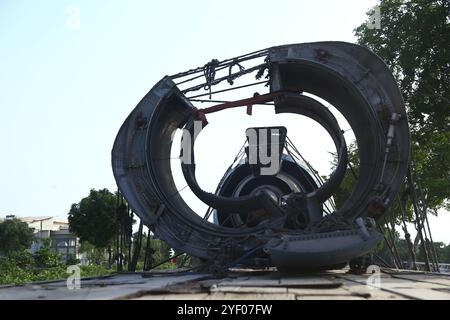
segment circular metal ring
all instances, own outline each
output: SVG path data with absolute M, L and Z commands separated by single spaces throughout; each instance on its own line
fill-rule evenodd
M 266 59 L 269 70 L 270 91 L 308 92 L 325 100 L 338 109 L 351 126 L 356 137 L 360 159 L 359 178 L 349 198 L 338 212 L 349 219 L 366 216 L 380 217 L 393 200 L 403 182 L 409 158 L 409 132 L 403 100 L 393 77 L 383 61 L 367 49 L 357 45 L 341 42 L 319 42 L 273 47 L 268 50 Z M 171 175 L 170 156 L 173 132 L 178 129 L 192 113 L 194 107 L 179 89 L 170 77 L 165 77 L 153 87 L 132 112 L 119 130 L 112 152 L 112 164 L 114 175 L 120 190 L 138 216 L 162 239 L 166 241 L 173 247 L 198 257 L 209 258 L 226 251 L 224 247 L 234 248 L 228 258 L 235 257 L 270 238 L 270 230 L 263 226 L 242 229 L 226 228 L 203 221 L 182 199 Z M 342 175 L 341 167 L 329 184 L 329 189 L 325 188 L 321 197 L 326 198 Z M 395 136 L 389 140 L 388 133 L 392 126 Z M 279 111 L 284 111 L 280 104 Z

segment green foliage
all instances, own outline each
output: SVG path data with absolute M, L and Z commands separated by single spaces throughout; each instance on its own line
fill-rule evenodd
M 33 229 L 28 227 L 26 223 L 19 220 L 19 219 L 14 218 L 12 219 L 7 219 L 1 222 L 0 223 L 0 253 L 4 254 L 8 254 L 14 251 L 20 251 L 26 249 L 30 247 L 32 243 L 34 238 L 33 233 Z
M 165 242 L 159 239 L 152 238 L 150 241 L 152 249 L 153 249 L 153 258 L 155 262 L 155 264 L 159 262 L 163 261 L 169 258 L 170 256 L 171 249 L 169 245 Z
M 44 243 L 44 245 L 33 255 L 34 259 L 35 265 L 38 268 L 51 268 L 60 267 L 64 265 L 61 261 L 61 257 L 58 252 L 57 252 L 53 250 L 49 247 L 48 243 Z
M 99 248 L 95 246 L 87 241 L 83 241 L 80 245 L 79 252 L 85 252 L 87 255 L 87 259 L 89 263 L 89 264 L 100 265 L 105 264 L 105 255 L 106 251 L 105 248 Z
M 444 208 L 450 209 L 450 51 L 450 25 L 449 20 L 450 4 L 449 0 L 417 0 L 413 1 L 397 0 L 381 0 L 379 4 L 381 15 L 381 29 L 368 29 L 365 23 L 356 28 L 355 32 L 359 44 L 366 46 L 380 56 L 390 68 L 398 82 L 407 107 L 409 122 L 411 126 L 413 157 L 422 187 L 427 198 L 428 207 L 433 210 Z
M 400 257 L 401 261 L 409 261 L 410 257 L 408 249 L 407 241 L 400 238 L 400 235 L 397 231 L 395 234 L 395 246 L 398 253 Z M 439 263 L 450 263 L 450 244 L 446 245 L 442 242 L 435 242 L 434 244 Z M 386 261 L 390 261 L 392 256 L 387 245 L 383 242 L 380 242 L 379 247 L 374 251 Z M 420 246 L 415 249 L 416 261 L 424 261 L 424 255 L 422 250 Z M 385 237 L 388 237 L 387 232 Z
M 76 265 L 80 263 L 80 259 L 78 259 L 72 254 L 73 255 L 68 255 L 67 259 L 65 264 L 67 265 L 65 266 Z
M 164 270 L 175 269 L 177 268 L 177 264 L 170 261 L 160 265 L 153 270 Z
M 151 255 L 150 264 L 153 266 L 163 261 L 167 260 L 170 256 L 171 248 L 168 244 L 161 240 L 156 238 L 151 233 L 150 239 Z M 145 255 L 145 253 L 147 246 L 148 233 L 144 232 L 142 239 L 142 243 L 136 270 L 143 270 Z M 155 270 L 170 269 L 176 268 L 176 264 L 168 262 L 156 267 Z M 137 239 L 137 232 L 133 236 L 133 250 Z
M 97 190 L 91 189 L 89 196 L 84 198 L 77 204 L 72 204 L 68 217 L 70 232 L 72 232 L 78 236 L 82 242 L 88 242 L 97 247 L 104 248 L 110 245 L 119 227 L 116 216 L 116 199 L 114 194 L 108 191 L 108 189 Z
M 95 276 L 100 276 L 107 275 L 115 271 L 102 265 L 91 264 L 93 265 L 81 266 L 80 267 L 80 274 L 82 277 Z
M 122 202 L 118 203 L 117 196 L 105 189 L 99 191 L 92 189 L 88 197 L 84 198 L 77 204 L 73 204 L 69 213 L 69 229 L 79 237 L 81 242 L 80 252 L 86 252 L 89 263 L 99 265 L 108 265 L 105 260 L 108 260 L 108 250 L 112 249 L 111 263 L 117 262 L 118 252 L 119 250 L 123 256 L 125 265 L 130 262 L 128 259 L 128 248 L 133 256 L 136 252 L 138 243 L 137 233 L 132 234 L 133 215 L 129 214 L 126 203 Z M 150 246 L 153 252 L 150 263 L 153 265 L 165 260 L 170 256 L 170 247 L 161 240 L 150 237 Z M 147 234 L 143 233 L 142 241 L 137 262 L 137 268 L 142 270 L 147 246 Z M 118 249 L 118 243 L 121 232 L 124 237 L 124 245 Z M 173 267 L 169 264 L 158 268 Z
M 440 262 L 449 263 L 450 263 L 450 244 L 448 245 L 443 244 L 445 243 L 440 242 L 434 245 L 437 245 L 437 255 Z
M 423 137 L 419 137 L 413 145 L 414 158 L 417 172 L 420 177 L 420 181 L 425 190 L 427 198 L 427 203 L 430 209 L 436 210 L 440 208 L 445 208 L 450 211 L 450 129 L 445 132 L 435 132 L 431 134 L 429 138 Z M 450 108 L 450 102 L 448 107 Z
M 27 282 L 34 281 L 34 274 L 32 273 L 30 268 L 26 267 L 22 268 L 18 266 L 13 258 L 4 256 L 0 256 L 0 284 L 19 284 Z
M 22 251 L 16 251 L 9 254 L 9 260 L 14 262 L 14 264 L 18 267 L 22 269 L 26 269 L 31 268 L 35 265 L 35 256 L 30 252 L 26 250 Z
M 9 256 L 0 256 L 0 285 L 7 284 L 21 284 L 29 282 L 64 279 L 70 275 L 67 271 L 67 265 L 62 264 L 59 254 L 55 251 L 51 250 L 48 246 L 44 246 L 34 254 L 27 251 L 12 252 Z M 92 276 L 99 276 L 108 274 L 114 271 L 101 265 L 91 265 L 87 266 L 80 266 L 81 277 Z

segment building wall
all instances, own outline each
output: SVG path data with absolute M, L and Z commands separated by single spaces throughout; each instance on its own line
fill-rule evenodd
M 79 258 L 78 253 L 78 240 L 76 236 L 72 234 L 67 230 L 63 230 L 56 231 L 51 231 L 50 237 L 51 241 L 51 247 L 55 250 L 59 252 L 63 258 L 64 262 L 72 258 Z
M 29 222 L 27 221 L 23 221 L 26 222 L 30 228 L 34 228 L 35 232 L 42 231 L 40 230 L 47 231 L 54 230 L 53 221 L 52 219 L 46 219 L 48 220 L 34 221 Z
M 40 239 L 31 245 L 31 252 L 37 252 L 43 245 L 42 239 L 51 239 L 50 247 L 61 254 L 63 260 L 66 261 L 72 258 L 81 259 L 81 256 L 78 251 L 79 247 L 79 241 L 77 237 L 68 230 L 69 226 L 67 220 L 53 217 L 22 217 L 24 218 L 17 217 L 21 220 L 27 223 L 29 227 L 34 228 L 36 238 Z

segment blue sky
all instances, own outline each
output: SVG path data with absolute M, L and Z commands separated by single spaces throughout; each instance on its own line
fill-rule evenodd
M 49 1 L 0 0 L 0 147 L 2 154 L 0 161 L 0 214 L 64 216 L 70 210 L 70 205 L 88 194 L 90 188 L 103 188 L 116 189 L 110 165 L 110 151 L 116 134 L 122 122 L 136 104 L 156 82 L 166 74 L 172 74 L 205 64 L 213 58 L 224 59 L 271 46 L 289 43 L 330 40 L 355 42 L 352 30 L 365 20 L 365 12 L 376 4 L 376 0 L 331 1 L 179 1 Z M 79 29 L 67 27 L 72 7 L 79 8 Z M 450 238 L 443 230 L 439 240 L 450 242 Z

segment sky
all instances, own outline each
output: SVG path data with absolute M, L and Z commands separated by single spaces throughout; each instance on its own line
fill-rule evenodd
M 374 0 L 256 1 L 106 1 L 94 0 L 84 1 L 44 0 L 40 1 L 0 0 L 0 151 L 0 216 L 11 214 L 19 216 L 44 215 L 65 216 L 71 205 L 87 195 L 91 188 L 117 190 L 110 164 L 110 152 L 118 130 L 128 114 L 155 83 L 164 76 L 202 65 L 214 58 L 221 60 L 276 45 L 292 43 L 333 40 L 356 42 L 352 30 L 366 20 L 365 12 L 378 2 Z M 246 126 L 265 125 L 274 116 L 268 111 L 257 111 L 253 123 L 247 119 L 240 124 L 220 123 L 204 138 L 199 137 L 199 147 L 209 148 L 209 152 L 199 153 L 199 159 L 206 165 L 199 172 L 199 182 L 206 190 L 213 189 L 221 175 L 230 155 L 234 156 L 243 140 Z M 321 128 L 304 119 L 297 123 L 279 116 L 276 121 L 287 126 L 293 137 L 297 137 L 303 151 L 316 161 L 321 173 L 327 173 L 333 149 L 330 139 Z M 440 217 L 430 219 L 434 238 L 449 243 L 450 237 L 444 227 L 450 223 L 450 214 L 444 212 Z M 210 144 L 214 131 L 219 134 L 225 130 L 227 134 L 220 144 Z M 211 162 L 205 158 L 211 153 L 220 159 Z M 344 121 L 339 118 L 342 128 L 346 129 Z M 228 141 L 237 141 L 236 146 Z

